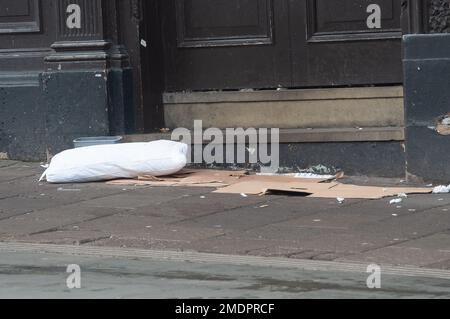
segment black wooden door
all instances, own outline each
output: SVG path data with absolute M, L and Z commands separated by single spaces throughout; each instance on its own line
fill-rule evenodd
M 161 0 L 162 27 L 165 57 L 166 91 L 203 90 L 250 89 L 304 87 L 323 87 L 357 85 L 375 85 L 402 83 L 401 54 L 401 1 L 397 0 Z

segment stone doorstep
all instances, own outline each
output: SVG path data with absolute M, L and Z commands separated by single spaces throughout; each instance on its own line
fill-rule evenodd
M 335 142 L 372 142 L 395 141 L 403 142 L 405 139 L 404 127 L 373 127 L 369 128 L 349 128 L 295 129 L 280 129 L 280 143 L 284 144 L 295 143 L 312 143 Z M 171 133 L 153 133 L 151 134 L 145 134 L 127 135 L 124 139 L 125 142 L 147 142 L 159 140 L 171 140 Z M 204 145 L 209 143 L 212 141 L 206 139 L 202 139 Z M 192 138 L 192 143 L 196 143 L 196 139 Z M 227 136 L 227 132 L 224 130 L 224 136 Z M 242 135 L 242 133 L 237 133 L 236 136 Z
M 373 127 L 404 126 L 404 111 L 403 90 L 402 86 L 388 86 L 386 87 L 365 87 L 318 89 L 257 90 L 253 91 L 209 92 L 185 92 L 167 93 L 163 95 L 164 102 L 165 126 L 173 129 L 179 127 L 192 128 L 195 120 L 202 120 L 205 127 L 227 128 L 232 127 L 273 127 L 294 129 L 299 128 L 317 128 Z
M 244 91 L 227 91 L 189 92 L 168 92 L 163 95 L 163 100 L 164 104 L 185 104 L 208 103 L 241 102 L 254 102 L 285 101 L 327 100 L 369 99 L 386 98 L 403 98 L 403 86 L 386 86 L 384 87 L 365 87 L 343 88 L 307 89 L 260 90 Z

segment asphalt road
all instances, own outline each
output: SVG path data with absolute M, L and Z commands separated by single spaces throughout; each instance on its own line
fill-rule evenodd
M 271 259 L 269 263 L 262 259 L 246 259 L 242 257 L 225 256 L 217 258 L 197 258 L 188 254 L 184 261 L 181 252 L 175 260 L 129 253 L 119 257 L 83 256 L 70 252 L 66 254 L 62 253 L 15 251 L 0 249 L 0 298 L 102 298 L 271 298 L 438 298 L 450 298 L 450 277 L 448 273 L 431 271 L 429 273 L 418 270 L 416 275 L 406 269 L 399 270 L 397 275 L 394 267 L 388 274 L 381 273 L 381 289 L 369 289 L 366 282 L 369 275 L 363 271 L 355 270 L 348 265 L 333 263 L 315 265 L 300 261 L 291 262 L 282 260 Z M 81 272 L 81 288 L 68 289 L 67 278 L 72 274 L 66 273 L 68 265 L 79 265 Z M 72 284 L 78 283 L 71 279 Z

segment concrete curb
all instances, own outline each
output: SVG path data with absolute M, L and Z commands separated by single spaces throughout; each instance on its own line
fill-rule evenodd
M 330 262 L 307 260 L 296 260 L 284 258 L 274 258 L 250 256 L 238 256 L 190 252 L 162 251 L 120 248 L 98 247 L 59 245 L 39 244 L 17 243 L 12 242 L 8 243 L 0 243 L 0 252 L 17 252 L 40 253 L 48 253 L 69 255 L 90 256 L 120 258 L 128 258 L 151 259 L 161 261 L 169 261 L 218 264 L 255 266 L 295 269 L 313 271 L 344 272 L 348 272 L 367 273 L 368 264 L 357 263 Z M 406 277 L 420 277 L 429 278 L 450 279 L 450 271 L 411 267 L 405 267 L 384 265 L 380 265 L 382 269 L 382 274 Z

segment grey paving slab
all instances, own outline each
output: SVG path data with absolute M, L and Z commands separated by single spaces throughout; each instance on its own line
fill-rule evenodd
M 337 215 L 339 214 L 352 216 L 356 219 L 366 220 L 369 222 L 376 220 L 393 217 L 393 215 L 400 216 L 406 216 L 428 210 L 438 207 L 441 208 L 445 208 L 450 205 L 450 196 L 440 196 L 428 194 L 429 195 L 416 195 L 410 196 L 401 203 L 399 204 L 390 204 L 390 201 L 394 198 L 387 198 L 376 200 L 366 200 L 343 206 L 336 210 Z
M 275 241 L 272 241 L 273 245 L 268 247 L 256 250 L 249 252 L 249 254 L 254 256 L 271 257 L 276 257 L 295 258 L 307 260 L 312 259 L 316 256 L 324 254 L 330 252 L 315 250 L 311 250 L 303 249 L 298 245 L 296 246 L 291 243 L 281 242 L 276 243 Z
M 175 220 L 169 216 L 165 217 L 141 216 L 132 214 L 132 211 L 125 211 L 122 209 L 116 209 L 117 214 L 85 222 L 78 223 L 78 228 L 84 229 L 104 231 L 116 233 L 128 233 L 131 235 L 136 235 L 142 232 L 146 234 L 153 228 L 160 228 L 163 226 L 167 226 Z M 103 210 L 108 211 L 108 208 Z
M 0 183 L 0 200 L 6 198 L 16 196 L 39 195 L 51 191 L 55 189 L 55 187 L 46 183 L 40 183 L 36 181 L 31 181 L 28 179 L 21 179 L 23 180 L 18 180 Z
M 422 249 L 431 249 L 443 251 L 450 252 L 450 233 L 448 230 L 447 232 L 439 233 L 428 236 L 423 237 L 418 239 L 405 242 L 398 245 L 400 247 L 404 247 Z
M 412 240 L 402 241 L 398 238 L 397 242 L 387 247 L 383 247 L 378 249 L 370 249 L 363 253 L 336 259 L 342 261 L 353 261 L 370 262 L 397 265 L 410 265 L 424 267 L 430 267 L 443 268 L 447 267 L 446 261 L 450 260 L 450 232 L 438 233 Z
M 147 206 L 151 204 L 154 205 L 161 205 L 165 203 L 186 197 L 197 195 L 196 200 L 200 199 L 200 196 L 211 191 L 210 189 L 197 189 L 170 188 L 154 187 L 152 188 L 149 187 L 145 188 L 123 188 L 125 192 L 92 200 L 85 200 L 81 205 L 89 207 L 110 208 L 114 208 L 135 209 Z M 117 190 L 120 188 L 114 188 Z
M 87 183 L 72 185 L 74 184 L 66 184 L 62 185 L 54 184 L 50 184 L 43 182 L 40 183 L 34 180 L 25 179 L 3 183 L 0 183 L 0 193 L 4 194 L 28 196 L 37 196 L 42 194 L 53 200 L 63 200 L 72 198 L 76 200 L 84 200 L 123 192 L 126 189 L 109 186 L 102 183 Z
M 67 245 L 85 245 L 89 243 L 107 239 L 108 239 L 112 236 L 110 234 L 100 231 L 81 231 L 76 228 L 76 225 L 69 228 L 73 230 L 60 230 L 47 232 L 29 236 L 20 236 L 13 238 L 14 242 L 31 242 L 39 244 Z
M 195 187 L 155 187 L 141 186 L 137 186 L 131 188 L 136 195 L 142 195 L 147 196 L 153 194 L 157 195 L 162 197 L 160 199 L 156 198 L 151 202 L 165 202 L 168 200 L 172 200 L 188 196 L 200 196 L 204 194 L 209 194 L 214 190 L 213 188 Z M 124 188 L 130 188 L 129 186 Z
M 205 227 L 218 227 L 224 229 L 225 232 L 238 231 L 242 231 L 265 226 L 271 224 L 276 224 L 282 222 L 290 223 L 289 221 L 302 216 L 309 216 L 313 215 L 317 212 L 334 210 L 339 208 L 340 204 L 336 201 L 327 199 L 309 199 L 298 197 L 274 197 L 269 198 L 261 197 L 260 201 L 249 205 L 250 206 L 223 211 L 217 213 L 190 219 L 179 224 L 182 225 L 195 225 Z M 344 206 L 352 205 L 353 204 L 349 203 Z
M 76 224 L 84 221 L 101 218 L 102 217 L 120 213 L 124 210 L 112 209 L 82 207 L 76 204 L 72 205 L 62 206 L 39 211 L 39 212 L 25 214 L 0 221 L 0 239 L 7 240 L 11 240 L 15 238 L 22 238 L 26 235 L 30 235 L 43 232 L 51 232 L 57 230 L 66 226 Z
M 346 255 L 346 253 L 333 252 L 329 252 L 323 251 L 324 252 L 318 251 L 306 251 L 298 254 L 294 254 L 289 257 L 292 259 L 303 259 L 301 260 L 308 259 L 322 261 L 334 261 L 340 258 L 341 257 Z
M 152 218 L 141 216 L 128 215 L 120 214 L 90 221 L 84 222 L 78 224 L 79 229 L 83 231 L 89 230 L 94 231 L 101 231 L 109 233 L 113 238 L 126 239 L 130 239 L 156 241 L 173 241 L 188 242 L 220 236 L 224 234 L 220 228 L 212 229 L 201 227 L 188 227 L 176 225 L 171 225 L 166 223 L 162 220 L 156 220 Z
M 0 189 L 4 188 L 8 189 L 4 192 L 0 193 L 0 220 L 27 213 L 81 202 L 95 198 L 108 196 L 119 193 L 125 193 L 122 189 L 111 188 L 98 184 L 61 185 L 41 184 L 34 182 L 18 182 L 0 183 Z
M 234 195 L 212 194 L 210 190 L 204 190 L 210 192 L 199 194 L 178 196 L 169 201 L 152 203 L 147 206 L 136 209 L 132 214 L 146 216 L 169 216 L 181 221 L 182 220 L 187 220 L 232 210 L 240 208 L 260 206 L 270 202 L 273 200 L 278 200 L 281 198 L 253 196 L 245 198 L 239 195 Z
M 4 220 L 16 216 L 22 215 L 33 212 L 33 211 L 45 209 L 53 207 L 58 206 L 58 204 L 44 198 L 35 198 L 23 196 L 14 196 L 16 197 L 11 197 L 0 200 L 0 223 Z
M 305 216 L 299 217 L 279 224 L 293 226 L 299 228 L 318 228 L 341 229 L 347 229 L 358 225 L 358 224 L 378 221 L 393 217 L 391 214 L 398 213 L 397 209 L 376 210 L 368 209 L 363 209 L 361 205 L 357 206 L 353 205 L 344 207 L 338 206 L 334 209 L 330 209 L 316 213 L 309 214 Z M 376 203 L 380 205 L 384 205 L 384 203 Z
M 0 160 L 0 168 L 4 168 L 18 164 L 20 162 L 8 160 Z
M 422 212 L 416 213 L 395 217 L 395 216 L 381 221 L 361 223 L 353 229 L 370 234 L 384 234 L 391 237 L 411 240 L 420 237 L 448 230 L 450 230 L 450 213 L 439 208 L 435 208 Z
M 370 250 L 364 253 L 350 256 L 346 256 L 336 260 L 343 261 L 353 261 L 370 262 L 397 265 L 410 265 L 424 267 L 447 269 L 446 261 L 450 260 L 450 234 L 448 233 L 440 233 L 427 236 L 421 238 L 400 243 L 378 249 Z
M 253 229 L 248 231 L 238 233 L 238 232 L 229 235 L 234 236 L 244 239 L 252 239 L 271 240 L 273 241 L 282 240 L 290 244 L 288 246 L 297 247 L 301 250 L 315 250 L 340 253 L 355 253 L 364 251 L 369 249 L 373 249 L 396 243 L 395 237 L 386 236 L 384 233 L 378 234 L 353 231 L 349 231 L 345 229 L 321 227 L 298 227 L 282 223 Z
M 241 231 L 247 230 L 295 218 L 297 214 L 293 212 L 285 211 L 280 211 L 272 207 L 259 207 L 261 206 L 274 204 L 273 203 L 269 203 L 258 206 L 241 208 L 200 217 L 177 223 L 176 225 L 189 227 L 190 226 L 206 228 L 214 228 L 223 229 L 224 232 Z
M 250 239 L 246 240 L 226 235 L 224 235 L 219 237 L 191 242 L 189 246 L 187 246 L 188 250 L 189 250 L 207 253 L 212 253 L 236 255 L 263 255 L 258 253 L 258 252 L 263 250 L 274 251 L 277 244 L 283 246 L 284 242 L 275 242 L 256 239 Z
M 85 246 L 101 247 L 114 248 L 118 247 L 122 248 L 143 249 L 149 250 L 172 251 L 196 251 L 189 248 L 190 246 L 190 242 L 183 241 L 177 240 L 160 240 L 152 238 L 122 238 L 113 236 L 107 239 L 101 239 L 94 242 L 88 242 Z
M 35 163 L 22 163 L 18 162 L 13 165 L 5 165 L 0 168 L 0 183 L 11 181 L 28 178 L 28 179 L 37 181 L 42 174 L 44 170 L 40 166 L 39 164 Z
M 373 250 L 363 253 L 336 259 L 335 261 L 346 262 L 359 262 L 372 263 L 380 265 L 399 265 L 423 267 L 434 264 L 450 260 L 450 251 L 442 251 L 431 249 L 424 249 L 395 246 L 390 246 L 384 248 Z
M 434 269 L 445 270 L 450 270 L 450 259 L 447 260 L 439 262 L 434 262 L 430 264 L 426 265 L 426 268 Z
M 298 218 L 304 215 L 310 215 L 312 214 L 330 210 L 334 210 L 340 207 L 351 207 L 356 204 L 366 202 L 365 200 L 355 199 L 347 199 L 344 204 L 339 204 L 337 200 L 333 198 L 328 199 L 310 198 L 298 196 L 286 196 L 288 197 L 283 197 L 282 201 L 277 202 L 276 207 L 280 210 L 287 212 L 292 212 L 298 214 Z

